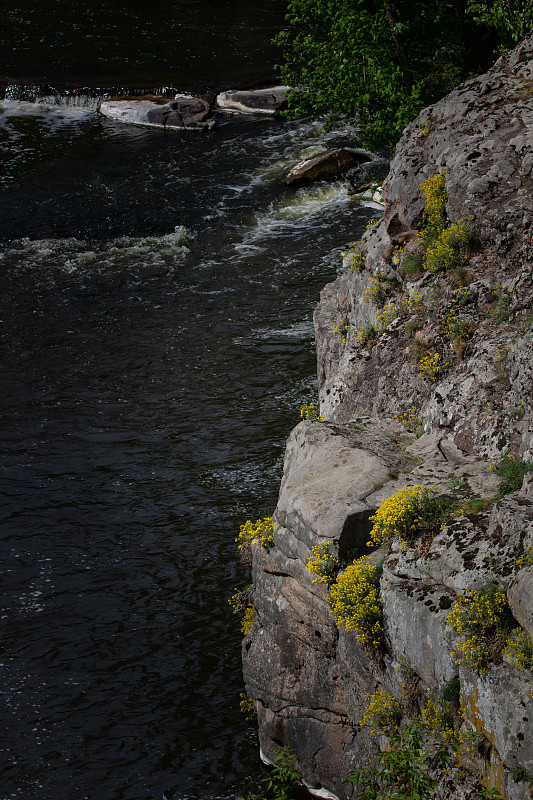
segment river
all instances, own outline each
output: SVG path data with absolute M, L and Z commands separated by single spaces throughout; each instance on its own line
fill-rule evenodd
M 141 91 L 163 86 L 185 89 L 257 85 L 272 79 L 275 55 L 269 40 L 283 22 L 284 3 L 272 0 L 260 6 L 202 0 L 87 3 L 59 0 L 46 6 L 33 0 L 7 0 L 1 34 L 0 167 L 0 343 L 2 363 L 0 488 L 2 499 L 0 549 L 2 555 L 0 685 L 2 707 L 0 797 L 4 800 L 131 800 L 235 797 L 256 788 L 261 775 L 255 726 L 241 715 L 240 631 L 227 600 L 236 588 L 249 580 L 236 556 L 235 537 L 242 522 L 271 513 L 276 503 L 285 440 L 305 403 L 316 399 L 312 314 L 322 286 L 337 275 L 342 248 L 359 236 L 374 210 L 351 203 L 343 182 L 290 191 L 278 181 L 289 165 L 341 139 L 347 131 L 325 132 L 319 122 L 233 117 L 208 134 L 133 128 L 101 118 L 95 107 L 110 85 Z

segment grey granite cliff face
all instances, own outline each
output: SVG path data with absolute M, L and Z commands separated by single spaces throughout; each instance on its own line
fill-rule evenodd
M 493 582 L 502 587 L 517 623 L 533 635 L 533 567 L 518 568 L 517 561 L 533 544 L 533 474 L 526 475 L 521 489 L 496 501 L 500 480 L 491 468 L 504 452 L 533 461 L 532 370 L 533 243 L 533 35 L 486 74 L 467 83 L 421 114 L 406 130 L 396 152 L 385 190 L 385 217 L 364 234 L 365 263 L 358 272 L 348 271 L 324 289 L 315 317 L 321 411 L 327 422 L 302 422 L 289 437 L 278 505 L 274 514 L 274 547 L 252 546 L 255 622 L 243 643 L 244 676 L 249 695 L 256 700 L 261 748 L 265 760 L 273 760 L 279 747 L 288 744 L 297 754 L 305 782 L 315 793 L 346 798 L 355 791 L 343 782 L 349 771 L 371 762 L 382 743 L 361 722 L 370 696 L 381 686 L 403 705 L 404 723 L 421 713 L 429 701 L 459 679 L 462 728 L 475 744 L 462 759 L 462 770 L 439 775 L 435 798 L 469 799 L 480 780 L 512 800 L 532 797 L 527 777 L 533 775 L 533 675 L 500 656 L 484 676 L 476 673 L 453 656 L 459 639 L 446 622 L 457 598 Z M 356 635 L 334 625 L 326 584 L 315 582 L 307 567 L 314 546 L 327 543 L 345 564 L 362 555 L 384 561 L 380 585 L 385 645 L 380 653 L 358 643 Z M 447 214 L 451 224 L 469 216 L 481 243 L 460 274 L 425 272 L 408 281 L 394 260 L 395 244 L 416 251 L 424 206 L 419 190 L 426 177 L 446 169 Z M 442 529 L 408 549 L 395 542 L 378 551 L 368 544 L 372 513 L 405 486 L 433 487 L 462 499 L 479 498 L 478 511 L 458 514 Z M 376 311 L 364 295 L 375 275 L 397 279 L 390 298 L 404 311 L 369 344 L 358 344 L 353 332 L 376 321 Z M 470 334 L 459 347 L 446 336 L 443 321 L 459 297 Z M 422 376 L 412 351 L 438 352 L 447 365 L 434 382 Z M 416 440 L 394 417 L 413 406 L 426 432 Z M 416 308 L 417 334 L 406 333 L 406 297 L 414 289 L 422 299 Z M 346 342 L 332 331 L 339 322 L 349 326 Z
M 531 36 L 488 73 L 464 84 L 438 103 L 424 110 L 407 128 L 397 148 L 385 186 L 386 205 L 383 220 L 365 234 L 366 266 L 359 274 L 347 273 L 324 289 L 315 316 L 321 410 L 330 419 L 343 422 L 364 411 L 375 416 L 387 417 L 415 404 L 430 430 L 447 430 L 462 450 L 493 457 L 510 447 L 529 460 L 533 459 L 533 418 L 530 401 L 533 391 L 531 314 L 533 306 L 533 242 L 531 232 L 533 217 L 533 40 Z M 481 242 L 481 249 L 469 259 L 463 281 L 469 292 L 462 313 L 476 328 L 459 361 L 451 343 L 443 336 L 441 320 L 451 308 L 458 283 L 446 275 L 423 275 L 417 280 L 403 281 L 391 300 L 404 299 L 410 289 L 419 289 L 424 299 L 425 310 L 418 315 L 420 328 L 417 337 L 429 351 L 439 351 L 451 367 L 436 386 L 423 379 L 409 352 L 413 341 L 404 330 L 405 315 L 382 332 L 371 347 L 359 347 L 351 335 L 360 327 L 376 321 L 376 310 L 363 297 L 373 275 L 399 276 L 391 256 L 393 246 L 406 241 L 412 248 L 422 221 L 424 203 L 420 190 L 425 179 L 434 172 L 446 170 L 447 214 L 452 223 L 468 217 Z M 351 325 L 346 344 L 330 333 L 341 320 Z M 497 293 L 500 305 L 500 315 L 509 318 L 498 322 Z

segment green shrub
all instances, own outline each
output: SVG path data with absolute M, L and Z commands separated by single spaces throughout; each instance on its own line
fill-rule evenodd
M 515 456 L 507 453 L 493 469 L 496 475 L 502 478 L 497 496 L 497 499 L 501 499 L 507 494 L 516 491 L 521 488 L 525 476 L 528 472 L 533 470 L 533 466 L 522 461 L 517 460 Z
M 301 776 L 296 768 L 297 760 L 297 756 L 291 750 L 289 746 L 285 746 L 280 748 L 274 760 L 274 767 L 266 778 L 262 781 L 266 786 L 268 797 L 274 800 L 293 800 L 295 786 L 300 782 Z
M 346 782 L 359 789 L 358 797 L 362 800 L 423 800 L 429 800 L 437 783 L 437 779 L 430 776 L 437 765 L 447 765 L 449 759 L 445 747 L 441 746 L 432 747 L 428 741 L 428 731 L 426 726 L 414 723 L 391 735 L 387 749 L 377 755 L 377 766 L 368 766 L 350 773 Z

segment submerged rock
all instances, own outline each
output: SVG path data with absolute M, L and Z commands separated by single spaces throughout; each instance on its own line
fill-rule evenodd
M 217 98 L 217 107 L 223 110 L 237 111 L 244 113 L 264 114 L 273 115 L 277 112 L 286 108 L 287 105 L 286 96 L 291 87 L 284 86 L 277 86 L 269 88 L 254 90 L 230 90 L 220 93 Z
M 307 184 L 317 180 L 332 180 L 343 174 L 356 163 L 361 163 L 369 160 L 369 154 L 365 151 L 342 148 L 335 148 L 323 152 L 300 162 L 290 169 L 283 179 L 284 184 L 297 186 Z
M 107 100 L 101 103 L 97 110 L 103 115 L 111 119 L 126 123 L 179 130 L 211 130 L 215 125 L 212 110 L 208 102 L 203 99 L 186 95 L 176 95 L 175 99 L 171 101 L 161 98 L 144 99 L 143 97 L 135 98 Z

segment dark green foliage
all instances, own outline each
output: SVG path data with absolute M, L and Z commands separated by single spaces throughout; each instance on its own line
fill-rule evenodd
M 501 499 L 507 494 L 521 488 L 523 480 L 527 472 L 533 470 L 533 466 L 518 460 L 512 455 L 506 455 L 493 470 L 499 477 L 503 478 L 497 495 L 497 499 Z
M 459 701 L 460 693 L 460 682 L 459 678 L 454 678 L 444 685 L 441 693 L 441 697 L 444 702 L 455 703 Z
M 500 44 L 511 44 L 533 25 L 533 0 L 502 0 L 480 3 L 464 0 L 437 0 L 422 2 L 389 0 L 289 0 L 287 17 L 289 27 L 279 33 L 275 40 L 283 49 L 284 63 L 279 69 L 283 81 L 297 89 L 289 98 L 289 116 L 329 113 L 333 118 L 358 116 L 365 141 L 373 148 L 394 144 L 407 124 L 425 107 L 446 94 L 465 77 L 490 65 Z
M 389 749 L 377 755 L 377 766 L 368 766 L 350 773 L 347 783 L 358 786 L 361 800 L 428 800 L 432 795 L 437 780 L 430 777 L 430 770 L 438 764 L 446 764 L 449 760 L 446 746 L 427 749 L 428 730 L 426 726 L 415 723 L 390 736 Z
M 268 777 L 263 780 L 266 786 L 268 797 L 274 800 L 291 800 L 294 788 L 301 778 L 300 774 L 296 769 L 297 757 L 288 746 L 280 748 L 275 758 L 275 765 Z

